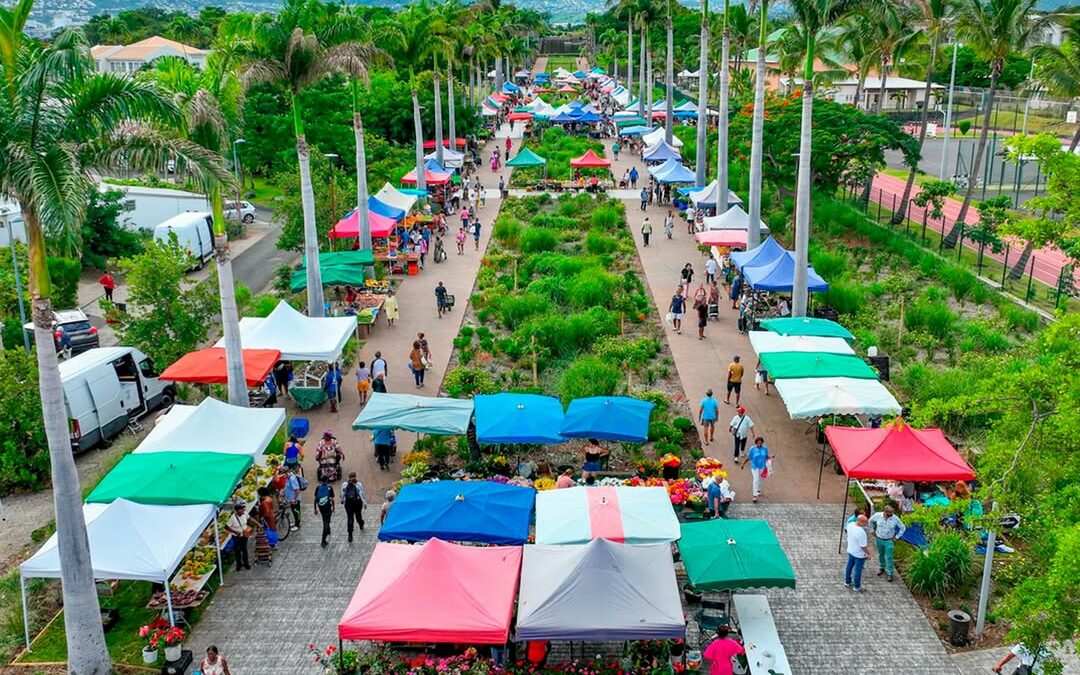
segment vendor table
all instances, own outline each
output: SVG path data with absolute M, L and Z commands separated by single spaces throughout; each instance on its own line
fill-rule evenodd
M 325 402 L 328 398 L 326 391 L 322 388 L 290 386 L 289 391 L 289 396 L 293 398 L 297 405 L 302 410 L 308 410 Z
M 407 274 L 411 276 L 419 275 L 419 256 L 415 254 L 405 254 L 399 253 L 392 256 L 385 252 L 376 252 L 373 257 L 375 261 L 385 261 L 388 265 L 388 274 Z
M 762 595 L 751 595 L 735 594 L 733 601 L 750 670 L 753 675 L 788 675 L 792 672 L 783 646 L 780 642 L 767 598 Z

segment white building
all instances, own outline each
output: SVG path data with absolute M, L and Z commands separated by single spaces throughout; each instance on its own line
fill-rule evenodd
M 106 182 L 98 185 L 100 190 L 116 189 L 125 192 L 124 212 L 119 219 L 121 225 L 129 230 L 149 229 L 181 213 L 189 211 L 210 211 L 210 206 L 205 196 L 200 194 L 171 189 L 113 185 Z
M 195 66 L 203 67 L 210 52 L 192 47 L 160 36 L 154 36 L 127 46 L 105 45 L 97 45 L 91 48 L 91 55 L 95 62 L 98 72 L 109 72 L 130 74 L 139 70 L 144 66 L 162 57 L 171 56 L 183 58 Z
M 881 83 L 879 77 L 867 77 L 863 85 L 858 102 L 855 95 L 858 90 L 858 79 L 851 77 L 824 85 L 821 89 L 824 96 L 840 103 L 853 104 L 864 110 L 875 110 L 880 93 Z M 885 83 L 885 100 L 881 109 L 885 111 L 894 110 L 922 110 L 925 91 L 925 81 L 893 76 L 888 76 Z M 932 84 L 930 90 L 935 91 L 945 89 L 942 85 Z M 930 104 L 933 108 L 936 104 L 932 93 Z
M 11 242 L 11 238 L 13 234 L 16 241 L 26 243 L 27 239 L 25 230 L 25 226 L 20 207 L 14 202 L 2 199 L 0 199 L 0 247 L 8 247 Z

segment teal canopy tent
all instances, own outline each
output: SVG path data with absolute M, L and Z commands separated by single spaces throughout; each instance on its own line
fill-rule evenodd
M 323 286 L 343 285 L 362 286 L 365 278 L 365 266 L 370 266 L 375 262 L 371 250 L 357 250 L 353 251 L 335 251 L 319 253 L 319 262 Z M 294 271 L 291 280 L 291 288 L 292 292 L 298 292 L 306 288 L 306 259 L 298 269 Z
M 816 352 L 773 352 L 759 355 L 763 369 L 768 371 L 770 378 L 777 380 L 786 379 L 840 377 L 878 380 L 878 373 L 858 356 L 841 354 Z
M 473 402 L 469 400 L 438 397 L 427 397 L 404 394 L 374 393 L 351 426 L 355 430 L 400 429 L 437 435 L 460 435 L 465 434 L 473 413 Z
M 87 503 L 109 503 L 120 498 L 142 504 L 177 505 L 202 504 L 221 504 L 231 496 L 253 461 L 250 455 L 209 452 L 156 452 L 127 455 L 108 473 L 86 499 Z

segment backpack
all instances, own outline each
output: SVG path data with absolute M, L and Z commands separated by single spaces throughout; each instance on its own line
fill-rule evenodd
M 357 485 L 347 481 L 343 490 L 344 494 L 344 498 L 346 502 L 357 502 L 362 501 Z
M 302 475 L 297 475 L 298 480 L 299 490 L 304 491 L 309 488 L 309 483 L 307 479 Z
M 330 503 L 331 495 L 331 490 L 329 485 L 323 484 L 316 489 L 315 496 L 315 501 L 318 506 L 326 506 Z

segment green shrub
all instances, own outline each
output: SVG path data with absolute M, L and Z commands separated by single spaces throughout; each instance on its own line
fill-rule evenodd
M 816 272 L 824 279 L 838 279 L 849 269 L 848 256 L 841 251 L 834 251 L 830 252 L 820 248 L 813 248 L 810 252 L 810 260 Z
M 671 406 L 672 402 L 671 398 L 664 392 L 657 390 L 636 391 L 633 396 L 641 400 L 651 402 L 655 405 L 652 415 L 652 419 L 662 419 L 666 417 Z
M 574 308 L 585 309 L 592 307 L 609 307 L 614 301 L 614 291 L 618 284 L 618 277 L 598 270 L 587 270 L 576 276 L 567 286 L 567 299 Z
M 608 204 L 595 209 L 591 215 L 590 222 L 593 228 L 603 231 L 611 232 L 620 228 L 623 222 L 623 215 L 618 206 L 612 204 Z
M 614 395 L 622 381 L 622 375 L 618 367 L 599 357 L 593 356 L 582 356 L 572 362 L 562 375 L 559 386 L 560 397 L 564 404 L 568 403 L 571 399 L 597 396 Z
M 555 276 L 547 276 L 531 282 L 526 288 L 526 293 L 537 296 L 546 298 L 552 302 L 558 304 L 565 304 L 567 296 L 566 281 L 563 277 Z
M 509 337 L 498 341 L 497 346 L 498 350 L 509 358 L 515 361 L 521 359 L 525 352 L 524 346 Z
M 459 330 L 459 336 L 469 339 L 471 339 L 475 331 L 473 327 L 465 325 L 467 326 L 462 326 Z
M 542 296 L 528 293 L 517 296 L 511 295 L 503 296 L 497 303 L 500 324 L 507 329 L 512 329 L 534 316 L 549 313 L 552 309 L 552 303 Z
M 965 268 L 955 264 L 948 264 L 942 266 L 938 273 L 941 280 L 952 290 L 954 298 L 959 302 L 963 302 L 966 297 L 971 293 L 973 286 L 979 283 L 976 277 Z
M 565 216 L 546 213 L 541 213 L 533 217 L 530 222 L 533 226 L 543 228 L 557 230 L 580 230 L 580 225 L 577 219 Z
M 585 240 L 585 250 L 594 255 L 605 254 L 609 254 L 615 251 L 618 246 L 618 242 L 611 237 L 604 234 L 598 229 L 594 227 L 587 234 Z
M 959 534 L 946 531 L 933 539 L 924 554 L 916 556 L 907 576 L 907 581 L 912 589 L 925 595 L 933 597 L 940 597 L 969 583 L 974 577 L 975 572 L 969 543 Z
M 694 423 L 691 419 L 684 417 L 677 417 L 672 421 L 672 425 L 681 433 L 685 433 L 694 428 Z
M 1028 332 L 1033 332 L 1038 329 L 1040 321 L 1039 315 L 1029 310 L 1008 303 L 1002 305 L 1000 309 L 1000 313 L 1007 323 L 1010 329 L 1022 329 Z
M 38 376 L 36 355 L 22 350 L 21 336 L 18 342 L 9 345 L 0 362 L 0 410 L 3 414 L 4 424 L 0 426 L 0 492 L 6 495 L 16 490 L 40 489 L 49 474 L 50 462 L 42 419 L 41 402 L 36 393 L 38 389 Z M 18 325 L 17 320 L 9 323 Z
M 447 373 L 443 382 L 443 388 L 449 396 L 457 398 L 464 397 L 470 398 L 476 394 L 489 394 L 497 392 L 497 388 L 490 374 L 485 370 L 460 366 L 454 368 Z
M 495 222 L 493 231 L 493 235 L 498 242 L 507 247 L 512 248 L 517 248 L 523 228 L 522 222 L 508 216 L 501 216 Z
M 918 300 L 907 310 L 904 316 L 904 323 L 906 328 L 912 332 L 923 328 L 931 335 L 940 340 L 947 340 L 957 319 L 957 315 L 944 302 L 933 302 L 925 300 Z
M 862 308 L 865 302 L 863 290 L 858 286 L 840 281 L 830 282 L 829 289 L 824 298 L 824 302 L 842 314 L 854 315 Z
M 537 253 L 554 250 L 558 243 L 558 238 L 555 233 L 549 230 L 533 226 L 525 229 L 520 236 L 520 250 L 525 253 Z
M 48 272 L 52 287 L 52 297 L 53 307 L 57 309 L 68 309 L 78 307 L 78 286 L 82 271 L 82 265 L 80 261 L 66 258 L 55 258 L 49 257 L 47 261 Z M 28 283 L 25 278 L 22 283 Z

